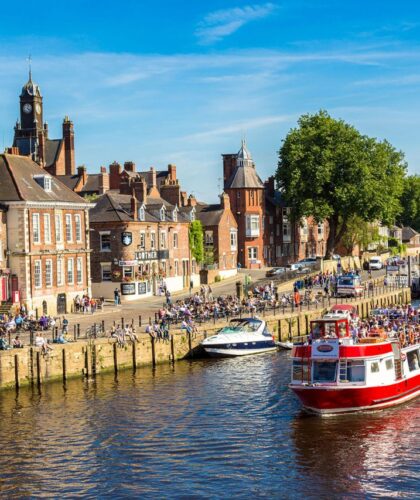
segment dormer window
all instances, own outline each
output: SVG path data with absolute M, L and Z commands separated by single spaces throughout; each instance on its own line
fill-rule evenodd
M 195 219 L 195 211 L 193 208 L 190 212 L 190 221 L 194 221 Z
M 172 213 L 172 217 L 174 222 L 177 222 L 178 218 L 177 220 L 177 215 L 178 211 L 177 208 L 175 208 Z
M 138 219 L 141 221 L 145 221 L 145 208 L 143 204 L 139 209 L 138 212 Z
M 35 178 L 34 179 L 38 185 L 42 187 L 46 192 L 51 192 L 52 186 L 52 179 L 50 176 L 46 175 L 37 175 L 33 177 Z
M 164 207 L 163 206 L 160 210 L 160 221 L 165 221 L 166 217 L 166 211 Z

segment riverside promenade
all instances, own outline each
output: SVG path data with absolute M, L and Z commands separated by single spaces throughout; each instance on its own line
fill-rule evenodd
M 60 380 L 64 382 L 71 377 L 93 377 L 102 372 L 113 371 L 117 374 L 119 370 L 136 368 L 147 365 L 153 366 L 159 363 L 173 363 L 180 359 L 193 358 L 201 353 L 199 345 L 202 340 L 226 324 L 226 320 L 217 320 L 199 325 L 197 334 L 189 335 L 183 330 L 172 328 L 169 341 L 159 341 L 147 334 L 140 334 L 137 342 L 131 342 L 119 347 L 114 338 L 82 339 L 65 344 L 53 344 L 53 350 L 44 356 L 37 347 L 26 347 L 19 349 L 0 352 L 0 389 L 9 388 L 18 388 L 25 385 L 40 385 L 49 381 Z M 305 308 L 279 308 L 264 312 L 263 316 L 274 336 L 280 341 L 309 333 L 309 322 L 324 314 L 329 306 L 336 303 L 336 299 L 331 299 L 323 304 Z M 406 303 L 411 300 L 410 288 L 403 288 L 376 286 L 364 298 L 348 300 L 338 299 L 340 303 L 350 303 L 357 308 L 361 317 L 368 316 L 372 308 L 394 304 Z

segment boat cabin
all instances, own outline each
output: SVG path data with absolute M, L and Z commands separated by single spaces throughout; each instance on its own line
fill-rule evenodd
M 325 318 L 314 321 L 311 321 L 310 326 L 311 335 L 310 337 L 312 341 L 320 339 L 339 339 L 343 338 L 350 337 L 350 333 L 349 320 L 345 318 Z

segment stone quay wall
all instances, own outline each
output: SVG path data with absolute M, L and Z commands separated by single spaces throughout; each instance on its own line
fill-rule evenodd
M 123 347 L 118 346 L 113 338 L 73 342 L 65 344 L 53 344 L 53 350 L 47 355 L 43 355 L 37 347 L 28 347 L 0 352 L 0 389 L 11 388 L 18 388 L 25 385 L 39 385 L 49 381 L 60 380 L 64 381 L 71 377 L 94 377 L 102 372 L 117 372 L 124 369 L 169 362 L 200 355 L 200 342 L 223 326 L 223 323 L 202 325 L 197 334 L 189 336 L 185 332 L 173 330 L 170 341 L 159 341 L 145 334 L 139 335 L 139 342 L 129 343 Z M 264 316 L 269 328 L 277 340 L 285 340 L 309 333 L 309 322 L 323 315 L 327 308 L 319 308 L 306 311 L 297 310 L 293 313 L 283 314 L 278 309 L 277 314 Z M 367 317 L 373 307 L 409 302 L 411 297 L 409 287 L 395 290 L 385 290 L 374 297 L 350 301 L 358 310 L 361 317 Z

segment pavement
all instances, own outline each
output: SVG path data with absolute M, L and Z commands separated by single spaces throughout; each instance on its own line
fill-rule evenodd
M 142 324 L 146 324 L 150 318 L 154 319 L 154 315 L 165 302 L 164 296 L 153 296 L 125 303 L 120 306 L 116 306 L 112 303 L 106 302 L 103 309 L 93 314 L 89 313 L 84 314 L 82 313 L 69 314 L 65 317 L 69 320 L 69 331 L 71 332 L 74 324 L 80 324 L 81 331 L 85 331 L 85 329 L 95 323 L 99 323 L 104 319 L 106 330 L 111 323 L 115 322 L 120 324 L 123 317 L 125 323 L 130 323 L 133 321 L 136 326 L 139 324 L 139 316 L 142 316 Z M 229 295 L 236 295 L 236 281 L 244 282 L 246 274 L 250 276 L 253 283 L 260 281 L 264 278 L 269 267 L 257 270 L 241 269 L 236 276 L 231 277 L 216 283 L 211 284 L 212 291 L 214 296 Z M 190 296 L 189 289 L 172 293 L 172 301 L 181 300 Z M 192 294 L 200 290 L 200 286 L 193 289 Z
M 154 296 L 126 303 L 120 306 L 116 306 L 111 303 L 106 303 L 102 311 L 99 311 L 93 314 L 70 314 L 66 316 L 69 321 L 69 331 L 72 332 L 74 324 L 80 324 L 80 331 L 83 332 L 95 323 L 100 323 L 105 320 L 105 329 L 108 330 L 113 322 L 120 325 L 123 317 L 125 323 L 132 323 L 137 327 L 139 324 L 139 316 L 142 320 L 142 325 L 148 323 L 150 317 L 153 320 L 157 311 L 165 302 L 165 297 Z M 239 271 L 237 275 L 211 285 L 214 296 L 228 295 L 232 295 L 236 294 L 236 282 L 240 281 L 244 283 L 246 274 L 250 276 L 252 283 L 260 282 L 262 283 L 271 281 L 264 276 L 269 268 L 255 270 L 243 269 Z M 189 290 L 172 293 L 172 301 L 188 298 L 190 295 Z M 372 271 L 372 279 L 376 279 L 384 276 L 384 271 Z M 288 291 L 292 292 L 292 287 L 290 282 L 284 284 L 281 289 L 281 293 Z M 363 281 L 368 280 L 368 273 L 363 271 L 362 276 Z M 200 290 L 200 286 L 193 289 L 193 293 Z M 300 278 L 296 277 L 294 281 Z

